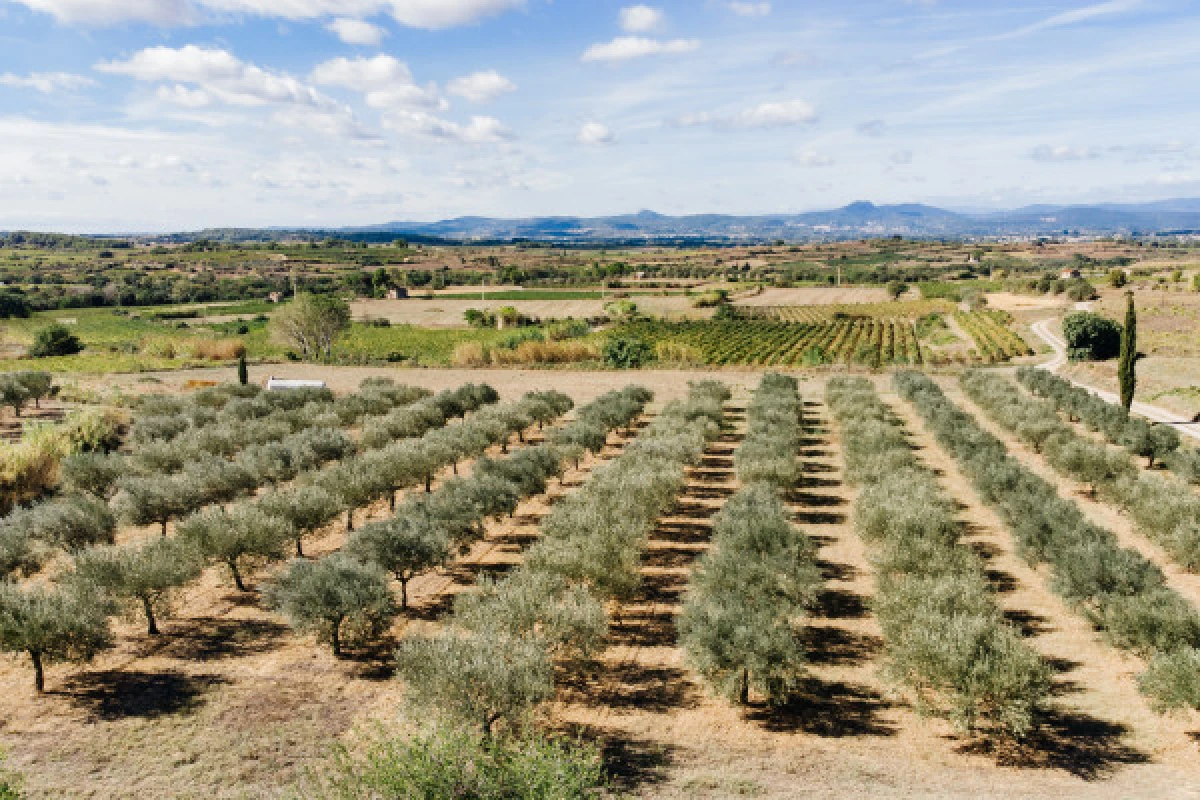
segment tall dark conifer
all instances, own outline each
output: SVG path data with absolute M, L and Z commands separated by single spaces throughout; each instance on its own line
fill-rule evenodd
M 1127 291 L 1127 308 L 1124 329 L 1122 333 L 1118 370 L 1118 378 L 1121 404 L 1127 411 L 1131 409 L 1136 387 L 1137 331 L 1137 321 L 1133 293 Z

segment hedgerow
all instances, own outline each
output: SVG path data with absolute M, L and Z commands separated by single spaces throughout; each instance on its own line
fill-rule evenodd
M 780 494 L 793 488 L 801 473 L 798 459 L 803 405 L 794 378 L 767 374 L 748 405 L 748 433 L 733 457 L 743 489 L 731 497 L 713 520 L 712 545 L 693 572 L 678 624 L 681 644 L 689 661 L 718 693 L 746 705 L 752 688 L 772 704 L 787 702 L 802 674 L 807 655 L 797 637 L 797 628 L 807 609 L 812 606 L 822 582 L 814 544 L 792 525 Z
M 1055 414 L 1056 400 L 1039 400 L 1022 393 L 1014 384 L 996 375 L 969 373 L 962 378 L 965 391 L 997 422 L 1034 446 L 1057 472 L 1088 484 L 1095 494 L 1129 512 L 1138 531 L 1163 547 L 1177 563 L 1189 570 L 1200 570 L 1200 500 L 1185 482 L 1172 476 L 1138 470 L 1123 454 L 1082 435 Z M 1131 454 L 1152 457 L 1163 452 L 1162 441 L 1170 451 L 1178 446 L 1178 435 L 1167 426 L 1148 426 L 1144 421 L 1125 416 L 1122 438 Z M 1022 372 L 1020 380 L 1060 399 L 1082 419 L 1110 419 L 1112 415 L 1073 393 L 1062 392 L 1056 384 Z M 1165 438 L 1156 435 L 1159 430 L 1172 434 Z
M 1055 488 L 1008 455 L 1004 444 L 981 428 L 973 418 L 953 405 L 931 378 L 915 373 L 900 373 L 894 379 L 898 391 L 916 407 L 942 445 L 950 452 L 985 501 L 997 510 L 1017 542 L 1019 553 L 1032 564 L 1048 563 L 1053 573 L 1051 588 L 1101 630 L 1113 644 L 1151 659 L 1183 653 L 1200 646 L 1200 627 L 1195 610 L 1166 585 L 1162 572 L 1138 552 L 1120 547 L 1114 534 L 1089 522 L 1073 501 L 1060 496 Z M 1200 673 L 1188 674 L 1177 670 L 1166 673 L 1174 683 L 1168 687 L 1162 679 L 1143 681 L 1142 688 L 1158 708 L 1177 705 L 1180 698 L 1197 696 L 1193 683 L 1200 680 Z M 977 377 L 966 381 L 978 389 L 984 385 Z
M 1034 725 L 1050 684 L 1050 669 L 1005 619 L 990 591 L 980 558 L 959 542 L 961 529 L 954 517 L 954 505 L 930 470 L 918 462 L 902 430 L 867 380 L 838 378 L 830 381 L 826 400 L 842 428 L 848 480 L 861 488 L 854 505 L 854 526 L 871 547 L 871 560 L 878 577 L 878 594 L 873 607 L 883 629 L 888 675 L 914 693 L 920 707 L 945 715 L 964 731 L 984 730 L 1002 736 L 1023 737 Z
M 586 657 L 600 645 L 607 629 L 606 600 L 628 598 L 639 585 L 641 556 L 652 525 L 671 506 L 684 481 L 684 465 L 695 462 L 720 427 L 729 390 L 713 381 L 693 385 L 687 400 L 671 403 L 616 460 L 594 472 L 584 487 L 557 503 L 542 524 L 542 538 L 527 552 L 523 565 L 501 581 L 482 580 L 476 592 L 459 597 L 451 627 L 437 636 L 407 638 L 397 653 L 398 675 L 408 682 L 410 696 L 418 706 L 489 733 L 502 720 L 509 728 L 520 727 L 536 707 L 553 695 L 551 659 Z M 631 408 L 650 399 L 644 390 L 633 390 L 579 416 L 584 429 L 605 418 L 612 428 L 632 422 Z M 579 441 L 570 430 L 561 437 L 566 442 Z

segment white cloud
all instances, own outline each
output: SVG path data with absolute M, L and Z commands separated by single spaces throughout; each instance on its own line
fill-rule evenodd
M 619 22 L 621 29 L 630 33 L 646 33 L 659 29 L 665 20 L 665 15 L 662 10 L 645 5 L 636 5 L 620 9 Z
M 50 14 L 62 23 L 98 26 L 107 26 L 130 22 L 145 22 L 165 26 L 186 24 L 195 20 L 194 13 L 188 0 L 13 0 L 33 10 Z
M 1048 145 L 1041 145 L 1034 148 L 1030 153 L 1030 157 L 1035 161 L 1047 163 L 1081 161 L 1099 158 L 1099 152 L 1093 148 L 1085 148 L 1063 145 L 1052 146 Z
M 0 86 L 34 89 L 44 93 L 52 93 L 56 91 L 73 91 L 96 86 L 96 81 L 85 76 L 63 72 L 35 72 L 26 76 L 22 76 L 11 73 L 0 74 Z
M 711 126 L 717 129 L 765 129 L 794 126 L 813 123 L 818 119 L 817 111 L 810 103 L 800 100 L 763 103 L 731 115 L 708 112 L 685 113 L 669 120 L 668 124 L 677 127 Z
M 812 123 L 817 119 L 816 109 L 810 104 L 800 100 L 764 103 L 740 113 L 734 120 L 739 126 L 751 128 L 770 128 Z
M 418 136 L 444 142 L 460 142 L 470 144 L 496 143 L 510 140 L 515 137 L 500 121 L 492 117 L 480 116 L 473 116 L 469 124 L 464 125 L 421 111 L 400 110 L 385 115 L 384 126 L 403 134 Z
M 207 107 L 213 103 L 213 98 L 208 92 L 202 89 L 190 89 L 185 86 L 177 84 L 172 86 L 160 86 L 156 92 L 156 96 L 160 101 L 185 108 L 195 109 Z
M 913 152 L 910 150 L 901 150 L 892 153 L 889 157 L 889 161 L 893 164 L 899 166 L 911 164 L 913 159 Z
M 810 168 L 821 168 L 834 166 L 835 162 L 834 159 L 828 155 L 809 150 L 797 154 L 797 162 L 802 166 Z
M 386 32 L 383 28 L 360 19 L 348 18 L 337 18 L 327 25 L 327 29 L 334 33 L 344 43 L 353 45 L 370 46 L 377 46 L 381 45 Z
M 609 127 L 599 122 L 587 122 L 581 126 L 577 138 L 580 143 L 589 146 L 603 146 L 615 143 L 616 137 Z
M 374 108 L 388 109 L 397 108 L 419 108 L 443 110 L 448 106 L 440 96 L 435 83 L 422 88 L 415 83 L 411 72 L 406 64 L 385 53 L 371 58 L 336 58 L 317 65 L 310 76 L 314 83 L 325 86 L 335 86 L 363 93 L 367 104 Z
M 769 2 L 729 2 L 728 6 L 731 11 L 739 16 L 748 17 L 764 17 L 770 15 L 772 11 L 772 4 Z
M 428 29 L 442 29 L 472 23 L 482 18 L 525 7 L 525 0 L 390 0 L 391 14 L 398 21 L 407 26 Z
M 406 64 L 389 55 L 381 54 L 370 58 L 351 58 L 340 57 L 318 64 L 311 73 L 311 80 L 320 85 L 331 85 L 361 91 L 391 87 L 397 84 L 413 84 L 412 73 Z
M 427 29 L 443 29 L 473 23 L 485 17 L 524 8 L 527 0 L 12 0 L 33 10 L 51 14 L 62 23 L 96 26 L 106 26 L 129 22 L 145 22 L 165 26 L 192 24 L 202 20 L 202 11 L 246 14 L 291 19 L 311 19 L 328 16 L 348 18 L 386 12 L 405 26 Z
M 698 40 L 679 39 L 671 40 L 658 40 L 644 37 L 626 36 L 614 38 L 611 42 L 592 45 L 581 57 L 584 62 L 608 62 L 629 60 L 654 55 L 667 55 L 688 53 L 696 50 L 701 46 Z
M 502 94 L 516 91 L 517 87 L 514 83 L 494 70 L 476 72 L 453 80 L 447 86 L 447 92 L 453 95 L 459 96 L 475 103 L 481 103 L 490 102 Z
M 331 99 L 287 73 L 271 71 L 243 62 L 227 51 L 188 45 L 182 48 L 153 47 L 141 51 L 128 60 L 97 64 L 96 69 L 102 72 L 128 76 L 140 81 L 169 81 L 184 84 L 195 84 L 216 99 L 232 105 L 255 106 L 270 104 L 288 104 L 328 108 L 336 105 Z
M 196 4 L 211 11 L 243 14 L 299 20 L 330 16 L 349 17 L 366 16 L 378 12 L 383 4 L 383 0 L 190 0 Z

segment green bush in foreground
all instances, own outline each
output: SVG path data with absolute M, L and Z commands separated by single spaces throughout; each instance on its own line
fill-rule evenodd
M 394 798 L 402 800 L 453 798 L 464 800 L 572 800 L 594 797 L 606 784 L 600 752 L 594 746 L 560 741 L 536 734 L 516 739 L 484 739 L 462 732 L 437 731 L 408 738 L 391 738 L 380 735 L 363 745 L 339 750 L 332 775 L 326 777 L 316 796 L 327 798 Z
M 84 346 L 81 341 L 64 326 L 55 324 L 47 327 L 37 332 L 28 352 L 30 357 L 37 358 L 74 355 L 82 351 Z

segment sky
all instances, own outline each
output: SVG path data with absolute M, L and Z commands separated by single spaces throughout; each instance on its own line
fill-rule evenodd
M 853 201 L 922 202 L 958 209 L 1010 208 L 1035 203 L 1135 202 L 1200 195 L 1200 47 L 1200 7 L 1192 0 L 1005 0 L 695 0 L 641 4 L 603 0 L 0 0 L 0 229 L 114 232 L 193 230 L 206 227 L 347 226 L 464 216 L 604 215 L 651 209 L 663 213 L 784 213 L 837 207 Z

